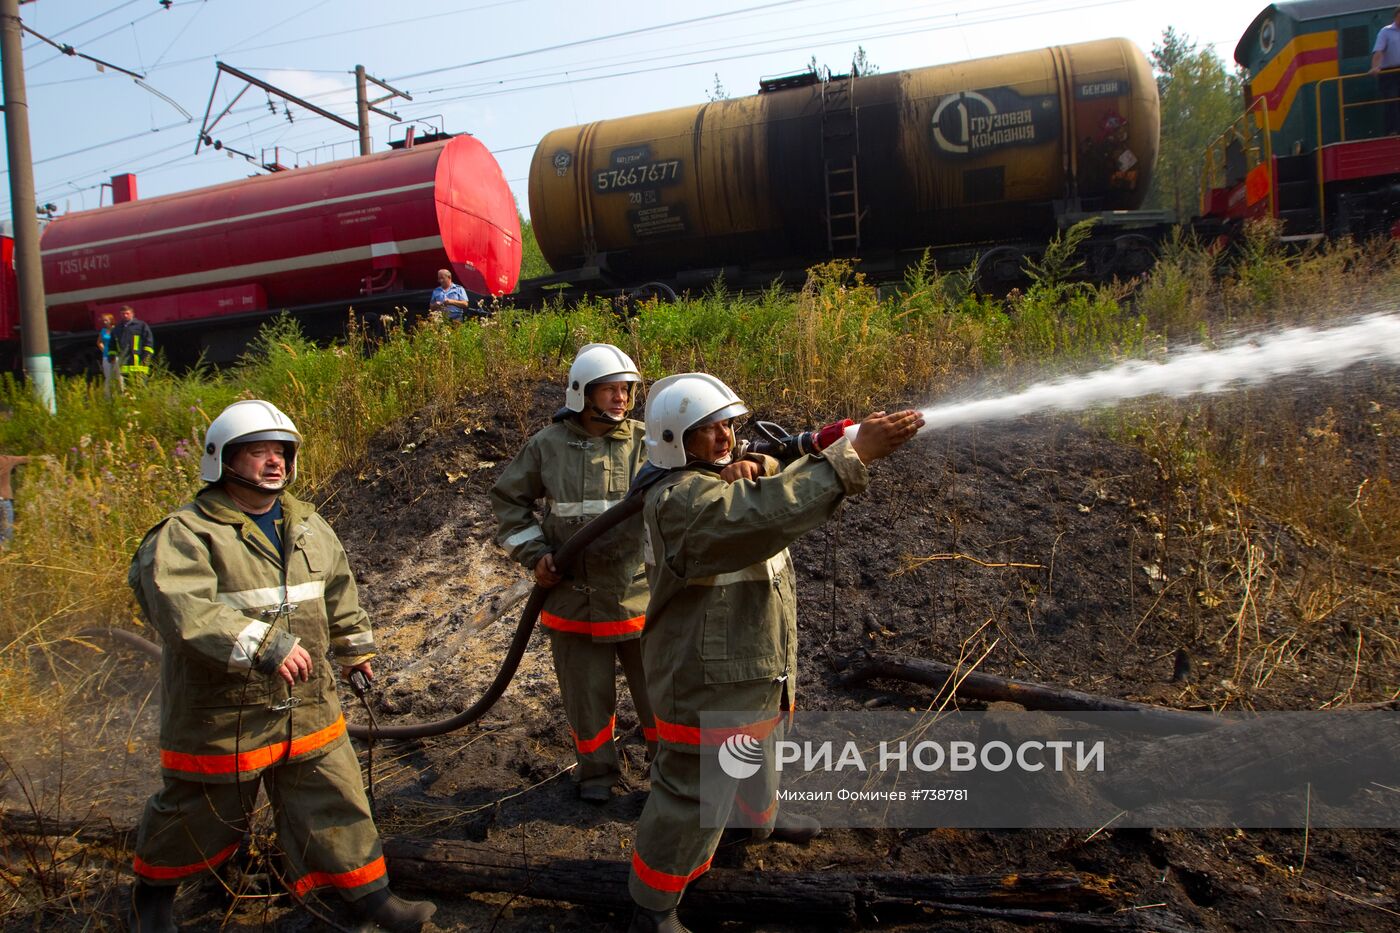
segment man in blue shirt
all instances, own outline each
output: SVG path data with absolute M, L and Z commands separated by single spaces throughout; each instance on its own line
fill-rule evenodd
M 437 274 L 437 287 L 433 290 L 430 300 L 429 311 L 444 312 L 450 321 L 461 321 L 470 310 L 469 295 L 461 285 L 453 283 L 451 273 L 448 269 L 440 269 Z
M 1378 77 L 1380 97 L 1387 100 L 1384 106 L 1385 135 L 1400 135 L 1400 72 L 1393 69 L 1400 69 L 1400 7 L 1394 11 L 1393 21 L 1380 30 L 1374 46 L 1369 74 Z

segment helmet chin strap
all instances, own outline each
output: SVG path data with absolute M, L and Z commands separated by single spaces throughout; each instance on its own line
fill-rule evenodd
M 589 406 L 592 415 L 595 419 L 611 425 L 618 425 L 623 423 L 625 416 L 622 418 L 615 417 L 600 408 L 595 404 L 590 401 Z
M 274 486 L 263 484 L 242 475 L 233 469 L 230 464 L 224 463 L 223 468 L 224 478 L 236 484 L 254 491 L 265 493 L 281 493 L 289 483 L 285 478 L 281 483 Z
M 689 463 L 693 463 L 710 464 L 717 467 L 724 467 L 733 462 L 736 449 L 734 429 L 730 428 L 727 433 L 730 441 L 730 450 L 722 457 L 715 460 L 702 460 L 685 450 Z

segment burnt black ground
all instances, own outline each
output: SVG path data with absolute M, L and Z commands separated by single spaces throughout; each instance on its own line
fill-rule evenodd
M 792 548 L 798 571 L 802 636 L 798 704 L 806 710 L 928 706 L 934 691 L 886 681 L 851 691 L 839 685 L 841 671 L 866 649 L 945 661 L 979 658 L 983 671 L 1106 695 L 1190 708 L 1314 709 L 1335 696 L 1361 668 L 1351 701 L 1383 700 L 1398 687 L 1393 654 L 1357 666 L 1349 640 L 1335 633 L 1378 621 L 1344 604 L 1314 634 L 1307 650 L 1275 663 L 1264 682 L 1241 683 L 1229 632 L 1239 604 L 1209 599 L 1197 584 L 1207 552 L 1184 509 L 1188 498 L 1140 451 L 1070 419 L 1028 419 L 1004 426 L 957 430 L 917 441 L 876 467 L 870 490 Z M 526 434 L 542 425 L 558 401 L 554 387 L 535 391 L 531 425 L 520 425 L 488 399 L 470 400 L 441 428 L 414 418 L 377 439 L 366 467 L 334 478 L 325 488 L 322 509 L 346 544 L 382 643 L 375 711 L 383 724 L 438 718 L 470 702 L 492 677 L 511 632 L 513 615 L 472 638 L 464 623 L 521 574 L 493 544 L 494 524 L 484 493 Z M 1160 904 L 1201 930 L 1400 929 L 1400 835 L 1393 831 L 1113 830 L 1102 831 L 842 830 L 828 832 L 810 845 L 725 846 L 715 864 L 757 870 L 997 873 L 1068 869 L 1109 876 L 1136 906 Z M 629 790 L 598 809 L 578 803 L 566 772 L 572 757 L 544 637 L 538 634 L 509 693 L 481 722 L 451 736 L 375 749 L 375 785 L 383 831 L 466 839 L 532 855 L 624 859 L 647 788 L 641 743 L 625 740 Z M 543 931 L 624 929 L 627 918 L 535 898 L 463 891 L 459 900 L 440 897 L 437 927 Z M 274 903 L 269 914 L 243 908 L 227 919 L 217 898 L 196 891 L 182 896 L 179 915 L 189 928 L 313 928 L 312 918 Z M 133 823 L 152 739 L 149 708 L 133 719 L 125 755 L 107 756 L 127 782 L 104 798 L 104 814 L 120 825 Z M 1279 526 L 1267 543 L 1282 582 L 1321 558 Z M 932 915 L 910 929 L 1016 930 L 1003 922 Z M 1294 624 L 1282 610 L 1266 610 L 1259 637 Z M 1190 677 L 1172 680 L 1181 651 L 1190 660 Z M 365 718 L 348 693 L 343 698 L 350 718 Z M 36 918 L 15 917 L 6 927 L 29 928 Z M 622 726 L 635 723 L 624 700 Z M 910 570 L 910 560 L 941 556 Z

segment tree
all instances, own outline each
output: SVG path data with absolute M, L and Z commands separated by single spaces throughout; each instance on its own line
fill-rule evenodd
M 1156 72 L 1161 108 L 1161 139 L 1158 158 L 1147 206 L 1174 210 L 1178 220 L 1185 220 L 1197 212 L 1204 153 L 1208 145 L 1239 116 L 1240 84 L 1238 77 L 1230 72 L 1211 49 L 1198 50 L 1194 41 L 1169 27 L 1163 34 L 1161 43 L 1153 46 L 1151 61 Z
M 712 89 L 706 91 L 706 95 L 711 102 L 729 99 L 730 96 L 721 79 L 717 72 L 714 75 L 714 84 Z
M 532 222 L 520 215 L 522 242 L 522 263 L 520 273 L 520 279 L 532 278 L 549 275 L 552 270 L 544 258 L 533 230 Z

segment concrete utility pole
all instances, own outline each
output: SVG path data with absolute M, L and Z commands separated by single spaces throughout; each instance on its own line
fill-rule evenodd
M 412 96 L 389 85 L 383 81 L 367 75 L 364 65 L 356 65 L 355 70 L 357 110 L 357 116 L 360 144 L 360 155 L 368 155 L 372 150 L 369 117 L 371 111 L 387 117 L 397 122 L 401 121 L 401 117 L 392 112 L 380 109 L 377 105 L 397 97 L 412 101 Z M 373 100 L 369 99 L 367 87 L 370 82 L 390 93 Z
M 357 117 L 359 139 L 360 155 L 369 155 L 372 150 L 372 143 L 369 119 L 369 104 L 367 92 L 367 76 L 365 66 L 356 64 L 355 70 Z
M 0 0 L 0 59 L 3 66 L 3 94 L 15 247 L 15 267 L 21 315 L 21 340 L 24 371 L 37 398 L 51 414 L 56 413 L 55 393 L 42 274 L 24 73 L 22 55 L 22 32 L 18 0 Z

